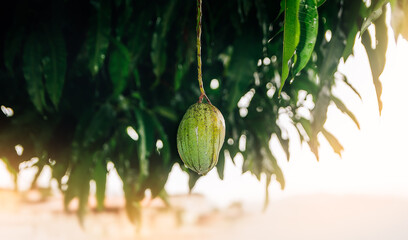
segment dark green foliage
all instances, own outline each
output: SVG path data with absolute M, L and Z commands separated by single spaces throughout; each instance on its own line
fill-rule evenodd
M 95 181 L 98 209 L 103 209 L 108 162 L 112 162 L 123 182 L 127 211 L 132 223 L 139 219 L 141 201 L 147 188 L 156 196 L 166 196 L 163 188 L 174 163 L 182 164 L 176 149 L 176 134 L 178 125 L 187 108 L 198 100 L 199 92 L 196 70 L 195 43 L 196 6 L 194 1 L 169 0 L 151 1 L 110 0 L 72 1 L 29 1 L 11 1 L 8 7 L 1 8 L 0 53 L 0 105 L 14 109 L 14 116 L 0 115 L 0 156 L 10 172 L 17 178 L 19 164 L 34 157 L 38 157 L 37 167 L 48 165 L 52 168 L 52 175 L 65 195 L 66 207 L 75 198 L 80 199 L 78 212 L 81 222 L 87 209 L 90 181 Z M 202 49 L 204 86 L 211 101 L 223 114 L 226 121 L 226 141 L 221 152 L 217 171 L 222 180 L 226 156 L 242 154 L 244 158 L 243 171 L 250 171 L 259 179 L 266 175 L 267 185 L 276 178 L 283 189 L 285 185 L 283 174 L 268 144 L 272 135 L 276 135 L 289 160 L 289 139 L 285 136 L 286 130 L 276 123 L 287 116 L 298 131 L 300 139 L 307 142 L 317 158 L 319 144 L 317 136 L 320 132 L 326 137 L 336 153 L 340 154 L 343 148 L 337 139 L 324 129 L 328 106 L 332 102 L 359 126 L 354 114 L 340 101 L 341 96 L 332 96 L 332 89 L 335 83 L 334 75 L 341 58 L 347 59 L 352 52 L 356 36 L 373 21 L 377 36 L 370 36 L 366 30 L 361 37 L 367 50 L 378 97 L 381 92 L 379 77 L 384 66 L 387 41 L 383 7 L 385 1 L 381 1 L 369 8 L 360 0 L 284 0 L 280 1 L 246 0 L 226 1 L 204 0 Z M 199 176 L 189 171 L 189 185 L 192 189 Z M 130 139 L 127 129 L 137 130 L 138 140 Z M 210 81 L 215 78 L 219 81 L 219 89 L 210 89 Z M 25 151 L 19 157 L 13 148 L 20 143 Z M 308 119 L 299 114 L 300 108 L 308 110 L 312 117 Z M 310 95 L 315 107 L 310 110 L 304 101 Z M 325 33 L 330 30 L 332 34 L 331 41 L 325 40 Z M 245 149 L 239 148 L 240 139 L 246 139 Z M 155 147 L 158 139 L 164 144 L 160 150 Z M 346 78 L 341 78 L 357 93 Z M 370 48 L 373 40 L 376 44 L 376 48 Z

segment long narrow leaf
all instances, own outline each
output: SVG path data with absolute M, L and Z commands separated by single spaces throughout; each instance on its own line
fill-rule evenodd
M 45 34 L 44 33 L 46 43 L 45 52 L 46 56 L 43 62 L 45 83 L 46 89 L 49 96 L 53 105 L 57 108 L 61 97 L 65 80 L 66 69 L 67 65 L 67 55 L 66 50 L 65 41 L 60 30 L 55 28 L 53 29 L 46 29 Z
M 96 191 L 97 209 L 101 212 L 104 208 L 104 203 L 106 186 L 107 172 L 106 165 L 104 159 L 96 159 L 96 162 L 93 174 L 93 177 L 95 181 L 96 185 Z
M 382 105 L 381 97 L 382 89 L 382 85 L 379 78 L 384 68 L 385 64 L 386 53 L 388 41 L 387 34 L 387 28 L 385 22 L 385 14 L 383 14 L 374 22 L 376 33 L 376 44 L 374 50 L 371 46 L 372 41 L 370 36 L 368 32 L 364 32 L 362 36 L 362 42 L 366 50 L 370 63 L 373 80 L 374 85 L 376 90 L 377 98 L 379 108 L 379 112 L 381 115 Z
M 127 83 L 127 79 L 129 75 L 130 63 L 130 55 L 128 50 L 123 44 L 118 41 L 113 41 L 115 46 L 113 51 L 110 56 L 109 63 L 109 73 L 110 77 L 113 87 L 113 95 L 116 96 L 121 93 L 125 88 Z
M 337 139 L 329 132 L 325 129 L 323 129 L 322 132 L 325 137 L 326 138 L 333 149 L 335 153 L 337 153 L 341 158 L 341 153 L 344 149 L 343 147 Z
M 299 42 L 300 32 L 300 26 L 298 18 L 300 0 L 285 0 L 285 4 L 284 31 L 283 47 L 282 62 L 282 66 L 281 85 L 279 91 L 279 95 L 281 91 L 285 82 L 288 77 L 289 73 L 289 62 L 293 55 Z
M 296 50 L 297 59 L 293 71 L 295 75 L 299 72 L 305 67 L 309 60 L 313 52 L 318 32 L 318 13 L 316 4 L 316 0 L 300 0 L 299 16 L 300 30 L 299 43 Z
M 102 0 L 94 2 L 94 7 L 96 12 L 91 20 L 90 28 L 88 34 L 87 45 L 89 57 L 89 69 L 93 76 L 97 74 L 105 60 L 106 54 L 109 44 L 109 37 L 111 30 L 111 15 L 110 0 Z
M 42 53 L 41 42 L 37 34 L 31 34 L 25 44 L 23 58 L 23 72 L 27 87 L 27 91 L 29 95 L 31 100 L 35 107 L 39 112 L 43 112 L 46 103 L 45 100 L 45 94 L 43 81 L 42 76 L 43 71 L 41 65 L 42 57 Z
M 358 128 L 359 130 L 360 128 L 360 126 L 358 121 L 354 114 L 349 110 L 341 100 L 336 97 L 332 96 L 331 97 L 331 101 L 333 101 L 339 110 L 346 114 L 351 118 Z

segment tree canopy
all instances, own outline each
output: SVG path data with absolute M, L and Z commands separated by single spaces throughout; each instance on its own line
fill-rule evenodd
M 20 164 L 36 157 L 32 167 L 37 167 L 37 178 L 46 164 L 52 168 L 52 178 L 57 180 L 60 189 L 64 194 L 66 207 L 74 197 L 79 199 L 78 213 L 81 218 L 86 211 L 91 180 L 95 181 L 98 207 L 102 211 L 105 194 L 107 163 L 112 162 L 123 182 L 127 211 L 130 219 L 136 222 L 139 211 L 138 202 L 143 199 L 146 189 L 150 189 L 153 196 L 165 197 L 164 186 L 173 165 L 177 163 L 190 174 L 189 186 L 193 187 L 199 176 L 184 168 L 177 152 L 176 135 L 178 125 L 187 108 L 197 101 L 200 92 L 197 82 L 196 61 L 196 2 L 176 0 L 140 1 L 122 0 L 60 1 L 40 0 L 12 1 L 1 9 L 0 47 L 0 103 L 3 113 L 0 117 L 0 157 L 16 180 Z M 337 71 L 338 62 L 345 61 L 352 54 L 355 41 L 362 41 L 368 55 L 380 111 L 382 107 L 380 75 L 384 67 L 387 45 L 386 4 L 390 1 L 374 0 L 369 3 L 358 0 L 242 0 L 226 1 L 204 0 L 202 24 L 202 58 L 204 87 L 213 104 L 223 113 L 226 123 L 226 142 L 222 148 L 217 168 L 219 176 L 223 180 L 225 158 L 243 154 L 243 172 L 249 171 L 259 179 L 264 175 L 268 185 L 275 178 L 284 189 L 284 177 L 275 157 L 268 146 L 272 134 L 278 138 L 289 160 L 289 145 L 292 140 L 280 121 L 287 121 L 298 130 L 300 141 L 306 141 L 318 159 L 318 133 L 323 134 L 338 155 L 343 149 L 341 143 L 324 128 L 328 106 L 331 102 L 359 126 L 356 116 L 331 92 L 337 81 L 343 81 L 359 96 L 346 77 Z M 402 11 L 402 17 L 396 17 L 393 24 L 396 34 L 406 34 L 407 1 L 391 1 L 392 11 Z M 375 36 L 366 31 L 371 24 L 375 29 Z M 22 152 L 16 152 L 16 146 L 22 147 Z

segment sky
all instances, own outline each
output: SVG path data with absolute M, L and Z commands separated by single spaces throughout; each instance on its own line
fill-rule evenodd
M 270 144 L 273 152 L 277 156 L 286 180 L 286 188 L 282 191 L 278 183 L 274 180 L 269 187 L 270 199 L 277 200 L 298 195 L 324 193 L 340 195 L 345 194 L 356 194 L 389 195 L 408 198 L 408 157 L 406 151 L 408 147 L 408 127 L 407 123 L 408 115 L 406 101 L 408 86 L 408 76 L 406 72 L 408 60 L 408 42 L 400 37 L 397 45 L 393 38 L 393 31 L 389 29 L 389 41 L 386 64 L 384 71 L 380 78 L 383 85 L 382 99 L 383 103 L 383 110 L 380 117 L 376 97 L 366 53 L 359 39 L 357 39 L 353 56 L 339 66 L 339 72 L 343 73 L 348 77 L 349 81 L 361 94 L 362 101 L 345 84 L 338 81 L 333 92 L 338 96 L 355 115 L 360 123 L 360 131 L 350 119 L 334 106 L 329 107 L 327 120 L 325 128 L 336 136 L 344 147 L 341 158 L 335 154 L 324 137 L 319 136 L 320 146 L 320 162 L 316 161 L 307 144 L 302 144 L 298 141 L 291 141 L 290 146 L 291 156 L 288 162 L 277 140 L 273 138 Z M 242 158 L 236 156 L 234 165 L 230 159 L 226 160 L 225 180 L 221 181 L 215 169 L 197 182 L 193 192 L 202 194 L 219 207 L 227 206 L 235 201 L 240 201 L 250 204 L 261 206 L 265 197 L 265 178 L 260 182 L 250 173 L 241 174 Z M 165 187 L 169 194 L 188 194 L 188 177 L 176 163 Z M 122 195 L 121 181 L 113 170 L 108 176 L 107 194 L 112 195 Z M 0 188 L 10 188 L 12 183 L 1 161 L 0 164 Z M 22 189 L 27 188 L 34 171 L 29 169 L 23 171 L 19 184 Z M 50 168 L 39 179 L 40 184 L 46 185 L 49 178 Z M 293 130 L 289 130 L 289 135 L 295 134 Z

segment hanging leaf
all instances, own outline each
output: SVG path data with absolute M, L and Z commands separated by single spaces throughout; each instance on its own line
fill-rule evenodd
M 339 73 L 341 75 L 341 79 L 346 85 L 350 87 L 355 94 L 360 98 L 361 101 L 362 99 L 362 97 L 361 96 L 355 87 L 352 85 L 351 84 L 348 80 L 347 76 L 343 75 L 345 74 Z
M 157 106 L 154 108 L 154 112 L 163 117 L 173 122 L 177 122 L 179 120 L 179 116 L 177 116 L 176 111 L 175 113 L 174 109 L 164 106 Z
M 381 95 L 382 91 L 382 85 L 379 78 L 384 68 L 385 64 L 386 53 L 388 41 L 387 34 L 387 29 L 385 21 L 385 14 L 382 14 L 374 23 L 375 28 L 376 32 L 375 39 L 375 48 L 372 48 L 372 41 L 369 33 L 365 31 L 362 37 L 362 42 L 366 50 L 370 63 L 373 80 L 374 85 L 376 90 L 379 112 L 381 115 L 382 107 Z
M 271 174 L 266 174 L 265 192 L 265 197 L 263 209 L 264 213 L 266 211 L 269 204 L 269 186 L 271 182 Z
M 4 63 L 6 67 L 10 73 L 13 73 L 13 65 L 17 56 L 17 54 L 21 51 L 22 43 L 24 32 L 24 28 L 20 27 L 16 28 L 14 28 L 6 34 L 4 42 L 4 50 L 3 55 L 4 59 Z
M 321 131 L 325 137 L 326 138 L 333 149 L 335 153 L 337 153 L 341 158 L 341 153 L 344 149 L 343 147 L 337 139 L 329 132 L 325 129 L 324 129 Z
M 153 65 L 153 72 L 157 78 L 155 79 L 159 79 L 163 73 L 164 72 L 167 60 L 167 57 L 165 53 L 166 44 L 163 40 L 162 42 L 161 39 L 157 32 L 153 34 L 151 57 Z
M 79 201 L 78 206 L 77 215 L 79 219 L 81 225 L 83 228 L 84 221 L 84 217 L 86 213 L 88 205 L 88 201 L 90 186 L 89 182 L 91 174 L 90 173 L 90 167 L 92 162 L 92 158 L 90 157 L 89 153 L 84 153 L 81 157 L 81 161 L 75 166 L 71 170 L 67 184 L 68 188 L 64 193 L 64 206 L 66 210 L 68 210 L 68 206 L 72 199 L 77 197 Z
M 294 54 L 297 46 L 299 42 L 300 33 L 299 14 L 299 6 L 300 0 L 285 0 L 285 4 L 284 31 L 283 45 L 282 64 L 281 84 L 279 90 L 279 96 L 284 84 L 289 74 L 289 62 Z
M 220 152 L 217 165 L 216 166 L 218 175 L 221 180 L 224 180 L 224 176 L 225 162 L 225 154 L 224 150 Z
M 116 96 L 123 92 L 126 87 L 129 74 L 130 60 L 130 55 L 128 50 L 123 44 L 118 41 L 113 41 L 115 47 L 110 56 L 109 63 L 109 73 L 110 77 L 113 87 L 113 96 Z
M 135 109 L 135 114 L 137 125 L 137 132 L 139 135 L 139 139 L 138 143 L 139 151 L 138 150 L 139 158 L 139 164 L 140 170 L 139 168 L 140 178 L 148 177 L 149 173 L 149 164 L 148 157 L 153 149 L 155 142 L 154 135 L 150 133 L 154 132 L 154 126 L 152 121 L 144 111 L 140 109 Z
M 299 15 L 300 32 L 299 39 L 299 43 L 296 50 L 297 59 L 294 66 L 293 73 L 295 75 L 299 72 L 305 67 L 309 60 L 313 52 L 316 41 L 318 30 L 318 13 L 316 4 L 316 0 L 300 0 Z
M 188 171 L 187 169 L 187 172 L 189 176 L 189 183 L 188 181 L 189 189 L 189 193 L 191 193 L 196 183 L 201 176 L 192 171 Z
M 262 43 L 257 44 L 255 43 L 256 35 L 251 33 L 247 33 L 241 37 L 237 38 L 233 44 L 233 48 L 232 53 L 230 57 L 231 61 L 225 67 L 226 75 L 229 80 L 227 88 L 229 89 L 228 102 L 228 111 L 231 112 L 237 107 L 237 104 L 241 97 L 249 90 L 248 87 L 251 83 L 252 78 L 253 80 L 253 75 L 256 70 L 256 63 L 255 59 L 259 58 L 260 53 L 262 53 Z
M 154 114 L 150 114 L 151 118 L 154 123 L 155 127 L 157 130 L 158 131 L 160 140 L 163 142 L 163 146 L 161 150 L 160 149 L 160 154 L 162 157 L 164 161 L 163 164 L 166 166 L 168 166 L 170 162 L 171 154 L 170 145 L 167 134 L 166 133 L 162 125 L 155 115 Z
M 66 72 L 67 58 L 65 43 L 61 30 L 54 27 L 51 29 L 45 29 L 45 35 L 44 33 L 46 47 L 44 45 L 45 54 L 46 58 L 43 58 L 43 64 L 45 84 L 47 92 L 55 108 L 57 108 L 61 97 L 64 85 Z
M 290 158 L 289 143 L 289 137 L 288 139 L 284 139 L 282 135 L 282 132 L 279 126 L 276 125 L 276 135 L 279 140 L 282 147 L 286 155 L 287 159 L 288 162 Z
M 408 40 L 408 3 L 407 1 L 395 0 L 393 4 L 391 4 L 392 9 L 391 14 L 391 27 L 393 28 L 395 41 L 397 41 L 399 35 L 400 35 L 407 40 Z
M 317 0 L 317 7 L 319 7 L 325 3 L 327 1 L 325 0 Z
M 174 1 L 170 1 L 165 9 L 165 11 L 162 16 L 159 16 L 156 21 L 156 30 L 153 36 L 152 41 L 152 45 L 151 57 L 153 65 L 153 72 L 156 76 L 156 80 L 153 86 L 155 86 L 159 83 L 161 75 L 162 75 L 166 67 L 167 59 L 166 51 L 167 45 L 167 41 L 164 40 L 168 32 L 173 21 L 175 12 L 174 9 L 176 5 L 177 1 L 175 0 Z
M 358 128 L 359 130 L 360 128 L 360 126 L 358 121 L 354 114 L 349 110 L 341 100 L 337 98 L 332 95 L 331 97 L 331 101 L 333 101 L 338 109 L 342 111 L 344 113 L 348 115 L 354 122 Z
M 175 66 L 176 67 L 174 79 L 174 86 L 176 92 L 179 88 L 180 88 L 182 84 L 181 84 L 184 77 L 187 73 L 195 59 L 195 49 L 194 45 L 195 41 L 195 35 L 193 35 L 194 37 L 189 37 L 186 43 L 186 44 L 179 45 L 179 47 L 176 54 L 177 56 L 177 62 Z
M 95 76 L 99 71 L 103 64 L 106 57 L 107 51 L 109 44 L 109 37 L 111 30 L 111 15 L 110 0 L 100 0 L 98 1 L 93 1 L 92 4 L 96 13 L 92 15 L 90 22 L 90 28 L 88 32 L 87 46 L 89 57 L 89 68 L 92 75 Z
M 101 144 L 105 142 L 112 132 L 115 122 L 114 120 L 116 116 L 115 110 L 111 104 L 104 104 L 92 117 L 89 123 L 87 123 L 86 128 L 82 130 L 83 129 L 77 129 L 78 133 L 84 132 L 83 143 L 83 147 L 88 147 L 92 144 Z
M 386 0 L 378 0 L 377 2 L 370 7 L 370 12 L 367 18 L 365 18 L 365 19 L 361 26 L 360 35 L 361 36 L 363 35 L 370 25 L 374 22 L 380 17 L 384 15 L 383 12 L 385 10 L 384 5 L 388 3 L 390 1 Z
M 43 112 L 44 108 L 46 104 L 45 99 L 45 94 L 43 81 L 42 76 L 43 70 L 41 65 L 42 57 L 42 48 L 41 41 L 38 35 L 33 33 L 28 38 L 25 44 L 23 56 L 23 69 L 24 77 L 26 81 L 26 88 L 31 100 L 38 112 Z
M 266 154 L 266 156 L 265 157 L 270 161 L 272 165 L 272 169 L 271 173 L 276 175 L 276 180 L 280 183 L 282 191 L 285 187 L 285 180 L 281 169 L 278 164 L 276 159 L 273 155 L 269 147 L 268 142 L 263 142 L 264 151 Z
M 349 56 L 353 54 L 353 49 L 358 30 L 357 23 L 353 23 L 353 25 L 349 33 L 346 41 L 347 41 L 343 54 L 344 63 L 345 62 L 346 62 Z
M 319 161 L 319 157 L 318 150 L 320 144 L 319 143 L 317 136 L 318 132 L 315 133 L 312 128 L 310 121 L 304 118 L 301 118 L 299 121 L 303 129 L 306 133 L 308 138 L 308 144 L 311 150 L 315 156 L 317 160 L 318 161 Z M 299 131 L 299 135 L 301 135 L 300 129 Z
M 93 179 L 95 180 L 96 188 L 96 193 L 97 207 L 98 211 L 102 211 L 104 208 L 105 193 L 106 187 L 107 172 L 106 165 L 104 159 L 100 159 L 98 158 L 95 165 L 93 175 Z M 96 156 L 99 154 L 95 154 Z

